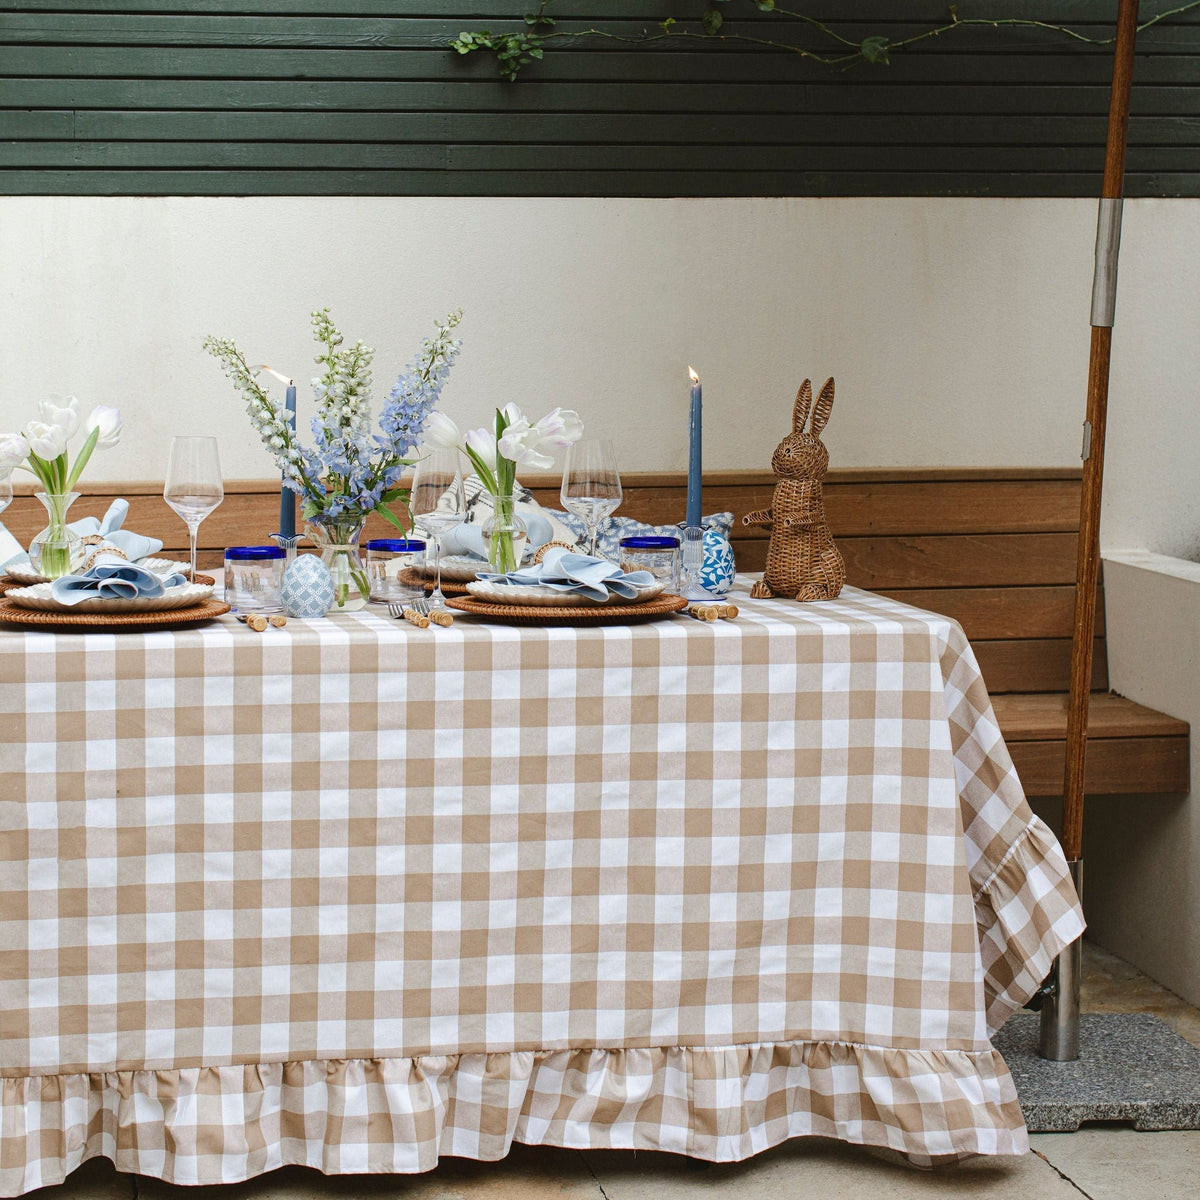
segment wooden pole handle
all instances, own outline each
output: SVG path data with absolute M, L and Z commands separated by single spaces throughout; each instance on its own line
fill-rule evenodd
M 1075 618 L 1071 663 L 1061 841 L 1068 861 L 1082 858 L 1084 775 L 1095 622 L 1096 591 L 1099 568 L 1099 531 L 1111 345 L 1111 325 L 1092 325 L 1087 398 L 1087 419 L 1090 429 L 1090 441 L 1084 457 L 1075 597 Z M 1139 0 L 1119 0 L 1102 193 L 1102 199 L 1120 199 L 1123 189 L 1131 86 Z

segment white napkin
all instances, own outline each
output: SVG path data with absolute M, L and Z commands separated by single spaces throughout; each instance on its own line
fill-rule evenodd
M 0 521 L 0 569 L 5 568 L 12 561 L 23 558 L 27 560 L 28 556 L 26 551 Z
M 651 586 L 656 578 L 648 571 L 623 572 L 618 565 L 605 559 L 572 552 L 555 546 L 547 554 L 541 563 L 505 574 L 479 573 L 480 579 L 499 585 L 525 586 L 536 585 L 545 586 L 557 591 L 582 595 L 599 602 L 605 602 L 612 593 L 628 599 L 635 599 L 640 589 Z
M 114 599 L 154 598 L 162 595 L 166 588 L 180 586 L 188 581 L 178 571 L 163 578 L 148 569 L 114 555 L 99 555 L 92 567 L 81 576 L 65 576 L 52 583 L 52 596 L 61 603 L 70 606 L 91 598 Z

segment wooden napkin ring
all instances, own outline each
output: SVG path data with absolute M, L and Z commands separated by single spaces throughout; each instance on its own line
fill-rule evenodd
M 569 552 L 574 552 L 577 548 L 570 544 L 560 540 L 552 540 L 543 544 L 535 553 L 533 559 L 534 563 L 539 564 L 542 562 L 547 552 L 552 548 L 557 547 Z

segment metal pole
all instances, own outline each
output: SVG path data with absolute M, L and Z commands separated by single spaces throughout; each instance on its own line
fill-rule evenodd
M 1103 181 L 1099 206 L 1091 320 L 1091 337 L 1086 420 L 1084 426 L 1083 473 L 1068 714 L 1061 842 L 1075 878 L 1081 882 L 1085 755 L 1095 622 L 1096 591 L 1099 566 L 1099 532 L 1112 327 L 1114 314 L 1130 95 L 1139 0 L 1119 0 Z M 1078 983 L 1079 949 L 1078 942 L 1060 955 L 1042 1011 L 1040 1054 L 1046 1058 L 1062 1061 L 1078 1058 Z

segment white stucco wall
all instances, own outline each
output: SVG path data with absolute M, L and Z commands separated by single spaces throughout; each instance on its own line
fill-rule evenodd
M 444 409 L 466 424 L 483 423 L 494 405 L 514 398 L 536 411 L 561 403 L 613 433 L 627 469 L 681 469 L 686 463 L 687 364 L 695 364 L 705 382 L 707 467 L 765 467 L 785 427 L 800 379 L 836 375 L 839 399 L 827 436 L 834 465 L 1064 465 L 1077 461 L 1085 387 L 1094 202 L 1066 200 L 794 199 L 0 198 L 0 254 L 6 354 L 0 357 L 0 430 L 20 425 L 36 396 L 57 391 L 120 407 L 128 415 L 125 447 L 89 468 L 91 478 L 148 478 L 161 473 L 168 437 L 177 432 L 216 431 L 227 477 L 265 477 L 271 463 L 256 445 L 236 395 L 199 344 L 207 332 L 234 336 L 247 354 L 307 381 L 313 372 L 308 313 L 328 304 L 347 335 L 377 347 L 377 395 L 383 394 L 439 314 L 463 306 L 463 354 L 445 394 Z

